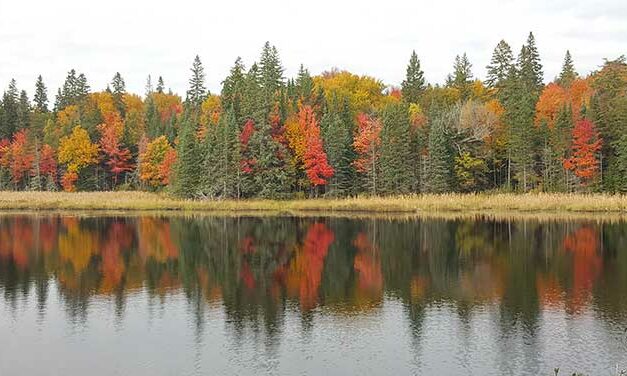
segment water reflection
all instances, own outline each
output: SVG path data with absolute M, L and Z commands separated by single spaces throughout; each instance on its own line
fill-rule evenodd
M 370 325 L 380 325 L 393 307 L 400 307 L 401 316 L 389 321 L 399 333 L 409 333 L 407 340 L 411 355 L 395 370 L 400 373 L 425 372 L 502 374 L 511 372 L 537 374 L 568 362 L 588 372 L 608 370 L 626 361 L 622 333 L 627 326 L 627 225 L 622 222 L 563 221 L 453 220 L 422 219 L 408 220 L 363 220 L 332 218 L 102 217 L 0 215 L 0 287 L 7 310 L 18 317 L 21 301 L 37 304 L 38 322 L 54 325 L 60 317 L 46 318 L 47 304 L 61 305 L 68 323 L 87 325 L 93 304 L 107 298 L 119 323 L 132 314 L 134 299 L 144 294 L 152 310 L 166 309 L 182 297 L 189 313 L 188 322 L 194 330 L 196 372 L 202 371 L 205 330 L 222 322 L 235 349 L 251 344 L 265 356 L 264 372 L 303 371 L 285 359 L 285 346 L 296 317 L 304 345 L 319 342 L 331 328 L 352 328 L 342 341 L 368 333 Z M 386 358 L 394 354 L 395 338 L 376 338 L 388 342 Z M 584 359 L 568 359 L 576 351 L 589 351 Z M 207 313 L 219 306 L 222 318 Z M 16 344 L 25 346 L 28 341 L 21 342 L 14 330 Z M 1 316 L 9 333 L 12 325 Z M 366 347 L 354 354 L 370 354 Z M 363 364 L 377 361 L 370 355 Z M 586 336 L 587 344 L 576 336 Z

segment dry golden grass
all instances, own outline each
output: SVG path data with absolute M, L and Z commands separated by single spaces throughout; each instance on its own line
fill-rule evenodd
M 399 213 L 414 214 L 444 212 L 470 212 L 479 214 L 493 212 L 548 213 L 627 213 L 627 195 L 593 194 L 464 194 L 418 195 L 383 197 L 363 197 L 340 199 L 312 199 L 279 201 L 271 200 L 225 200 L 213 201 L 181 200 L 162 194 L 143 192 L 82 192 L 78 193 L 50 192 L 19 192 L 1 191 L 0 196 L 0 210 L 93 210 L 190 211 L 298 213 Z

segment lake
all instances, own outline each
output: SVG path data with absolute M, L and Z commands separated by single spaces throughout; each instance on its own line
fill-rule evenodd
M 562 376 L 578 372 L 594 375 L 612 375 L 627 367 L 627 222 L 620 220 L 537 217 L 514 218 L 485 216 L 440 218 L 226 217 L 202 215 L 185 216 L 114 214 L 0 214 L 0 375 L 388 375 L 553 375 L 557 366 Z

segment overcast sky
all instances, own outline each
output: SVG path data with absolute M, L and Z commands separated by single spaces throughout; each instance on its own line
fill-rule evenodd
M 314 75 L 334 67 L 377 77 L 389 85 L 397 85 L 402 81 L 411 51 L 415 48 L 429 83 L 441 83 L 451 70 L 455 55 L 467 52 L 476 77 L 483 78 L 494 47 L 500 39 L 505 39 L 517 54 L 529 31 L 534 31 L 547 80 L 552 80 L 558 72 L 566 49 L 570 49 L 579 73 L 585 74 L 598 68 L 605 58 L 614 58 L 627 53 L 627 3 L 623 0 L 581 1 L 577 0 L 473 1 L 464 0 L 408 1 L 384 0 L 311 0 L 194 1 L 108 0 L 103 1 L 71 0 L 38 1 L 30 0 L 0 0 L 0 87 L 4 90 L 12 76 L 32 97 L 36 75 L 41 74 L 50 91 L 50 101 L 69 69 L 74 68 L 86 74 L 93 91 L 103 89 L 117 70 L 124 76 L 129 91 L 143 94 L 147 74 L 164 76 L 166 87 L 184 95 L 193 57 L 200 54 L 207 76 L 207 85 L 212 92 L 218 92 L 224 79 L 237 56 L 241 56 L 248 67 L 257 58 L 266 39 L 277 46 L 288 78 L 293 76 L 302 62 Z

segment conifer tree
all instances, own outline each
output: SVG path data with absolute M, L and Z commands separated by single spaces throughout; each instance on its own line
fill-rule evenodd
M 409 103 L 417 103 L 421 95 L 425 89 L 425 84 L 424 73 L 421 69 L 419 60 L 414 49 L 411 55 L 409 63 L 407 67 L 405 80 L 401 84 L 402 97 Z
M 17 130 L 28 128 L 30 125 L 30 117 L 31 107 L 29 99 L 27 94 L 25 90 L 21 90 L 18 105 L 18 119 Z
M 572 58 L 569 50 L 567 50 L 565 56 L 561 71 L 558 80 L 559 84 L 564 87 L 569 87 L 572 82 L 578 77 L 578 75 L 575 70 Z
M 224 80 L 221 95 L 221 101 L 223 108 L 232 108 L 233 110 L 236 121 L 239 125 L 241 122 L 241 108 L 242 96 L 244 95 L 245 81 L 245 67 L 240 57 L 238 57 L 230 71 L 229 76 Z
M 463 101 L 469 98 L 470 94 L 470 86 L 473 80 L 473 75 L 471 70 L 472 66 L 467 57 L 465 52 L 461 57 L 458 55 L 456 56 L 454 66 L 454 71 L 453 75 L 448 77 L 448 86 L 454 87 L 458 89 L 460 93 L 460 97 Z
M 2 117 L 0 120 L 0 139 L 10 139 L 19 127 L 20 120 L 19 95 L 16 82 L 13 78 L 9 83 L 8 90 L 4 92 L 2 100 Z
M 111 87 L 113 88 L 112 93 L 114 101 L 116 108 L 123 118 L 125 115 L 125 108 L 123 98 L 126 93 L 125 81 L 124 80 L 119 72 L 116 72 L 111 82 Z
M 543 85 L 543 72 L 538 50 L 536 46 L 534 34 L 530 32 L 526 44 L 521 49 L 517 62 L 519 75 L 519 79 L 522 83 L 522 89 L 530 91 L 537 96 L 541 92 Z
M 156 88 L 156 92 L 163 95 L 165 87 L 164 86 L 164 81 L 161 75 L 160 77 L 159 75 L 158 80 L 157 86 Z
M 513 53 L 508 43 L 503 40 L 501 40 L 497 45 L 494 50 L 490 63 L 487 67 L 487 77 L 484 83 L 489 87 L 499 89 L 503 87 L 514 61 Z
M 410 160 L 411 158 L 409 140 L 410 141 L 409 133 L 410 129 L 408 109 L 406 104 L 400 103 L 393 103 L 386 106 L 383 112 L 382 120 L 381 141 L 381 154 L 379 159 L 380 181 L 380 189 L 382 193 L 409 193 L 411 186 L 411 169 Z
M 196 55 L 191 69 L 192 75 L 189 80 L 189 88 L 187 92 L 186 102 L 193 108 L 198 109 L 206 97 L 209 93 L 205 86 L 205 73 L 200 59 L 198 55 Z
M 443 112 L 436 116 L 431 123 L 431 126 L 428 138 L 428 171 L 426 185 L 427 190 L 432 193 L 441 193 L 450 192 L 452 187 L 452 179 L 453 163 L 452 152 L 450 149 L 449 137 L 447 131 L 447 126 L 449 121 L 447 112 Z
M 41 75 L 39 75 L 37 79 L 35 87 L 36 87 L 35 91 L 34 100 L 34 108 L 36 112 L 43 113 L 48 113 L 48 102 L 47 89 L 44 83 Z
M 201 190 L 205 196 L 214 198 L 218 197 L 222 198 L 239 197 L 238 180 L 240 165 L 239 140 L 239 130 L 236 121 L 233 109 L 229 108 L 221 117 L 217 125 L 208 129 L 205 141 L 205 157 L 203 167 L 203 173 L 201 179 Z
M 264 109 L 267 115 L 269 114 L 279 96 L 279 90 L 284 87 L 283 68 L 278 53 L 278 51 L 275 46 L 271 46 L 269 42 L 265 42 L 259 62 L 259 72 L 260 84 L 262 91 Z
M 179 134 L 179 142 L 176 148 L 177 158 L 174 170 L 175 177 L 174 186 L 174 191 L 178 196 L 186 198 L 193 198 L 198 196 L 199 190 L 199 180 L 200 176 L 198 171 L 201 161 L 201 154 L 198 149 L 195 128 L 195 124 L 191 119 L 189 114 L 186 114 L 181 125 L 181 130 Z
M 287 152 L 283 146 L 272 137 L 270 124 L 266 121 L 262 121 L 256 127 L 256 129 L 250 139 L 248 147 L 252 158 L 252 169 L 251 173 L 252 181 L 252 191 L 256 196 L 264 198 L 279 198 L 285 196 L 289 187 L 290 176 L 292 172 L 284 159 L 287 155 Z
M 340 196 L 350 193 L 352 187 L 354 172 L 352 166 L 352 135 L 351 125 L 344 122 L 338 113 L 325 113 L 321 120 L 321 125 L 324 147 L 329 163 L 334 168 L 334 174 L 329 180 L 327 193 L 332 196 Z

